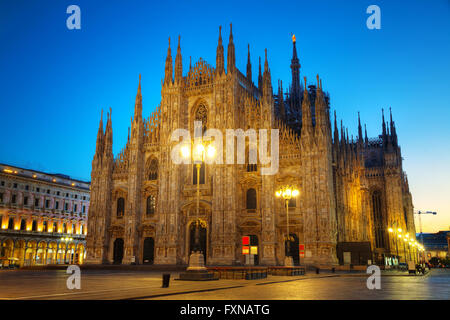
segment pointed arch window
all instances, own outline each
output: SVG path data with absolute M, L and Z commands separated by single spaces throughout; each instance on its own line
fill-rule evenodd
M 155 213 L 156 205 L 156 198 L 154 195 L 150 195 L 147 197 L 146 204 L 146 214 L 148 215 L 152 215 Z
M 158 178 L 158 163 L 156 159 L 152 159 L 150 163 L 149 170 L 149 174 L 148 179 L 151 180 L 157 180 Z
M 253 210 L 255 210 L 257 206 L 256 190 L 252 188 L 251 188 L 247 190 L 246 197 L 246 209 Z
M 205 105 L 204 104 L 200 104 L 197 109 L 195 113 L 194 120 L 197 121 L 201 121 L 202 123 L 202 133 L 204 133 L 206 131 L 207 127 L 207 109 Z
M 374 221 L 375 235 L 375 239 L 376 247 L 379 248 L 385 248 L 385 239 L 384 235 L 385 231 L 383 222 L 382 209 L 381 192 L 377 190 L 372 193 L 372 212 Z
M 117 217 L 122 217 L 124 216 L 125 200 L 126 199 L 122 198 L 123 197 L 117 199 Z

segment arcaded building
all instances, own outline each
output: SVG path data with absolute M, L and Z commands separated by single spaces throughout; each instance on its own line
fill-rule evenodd
M 51 174 L 4 164 L 0 164 L 0 263 L 4 266 L 12 262 L 17 265 L 24 266 L 55 264 L 80 264 L 84 262 L 85 254 L 87 225 L 89 208 L 90 188 L 89 182 L 81 181 L 62 174 Z
M 390 227 L 401 228 L 414 234 L 413 207 L 407 179 L 402 167 L 402 157 L 392 116 L 387 122 L 380 111 L 380 136 L 367 138 L 358 117 L 358 131 L 353 138 L 342 123 L 338 124 L 335 113 L 331 120 L 329 93 L 325 91 L 318 76 L 300 78 L 300 63 L 294 38 L 291 66 L 292 78 L 286 92 L 278 80 L 278 92 L 274 93 L 267 49 L 262 66 L 260 57 L 258 78 L 253 82 L 250 46 L 246 57 L 248 65 L 244 73 L 237 69 L 233 35 L 230 27 L 226 59 L 220 29 L 214 67 L 202 59 L 183 69 L 180 37 L 173 65 L 170 38 L 161 90 L 161 103 L 147 118 L 142 115 L 143 98 L 139 79 L 134 111 L 126 145 L 116 158 L 112 152 L 112 114 L 108 113 L 106 130 L 100 120 L 96 150 L 92 164 L 91 204 L 87 240 L 87 263 L 124 263 L 187 264 L 193 243 L 193 223 L 197 218 L 197 182 L 200 188 L 199 215 L 201 222 L 201 243 L 207 265 L 238 265 L 247 263 L 242 251 L 242 236 L 250 236 L 250 244 L 257 247 L 254 263 L 261 265 L 282 265 L 286 254 L 286 236 L 289 227 L 290 243 L 289 250 L 295 264 L 332 265 L 349 261 L 354 264 L 385 263 L 386 258 L 396 254 L 395 239 L 387 232 Z M 170 154 L 178 142 L 171 139 L 174 130 L 182 128 L 194 133 L 194 121 L 201 121 L 203 129 L 217 129 L 223 133 L 223 146 L 227 129 L 278 130 L 277 142 L 269 135 L 268 153 L 274 153 L 270 146 L 278 142 L 279 159 L 278 170 L 272 174 L 261 173 L 271 164 L 249 163 L 249 150 L 255 146 L 245 139 L 245 164 L 225 163 L 202 164 L 198 180 L 194 164 L 175 164 Z M 288 220 L 283 200 L 275 197 L 276 191 L 287 184 L 300 190 L 299 196 L 289 202 Z M 261 150 L 258 137 L 257 150 Z

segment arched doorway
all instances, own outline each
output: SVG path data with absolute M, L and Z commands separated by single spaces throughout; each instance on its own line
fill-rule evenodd
M 204 257 L 205 263 L 206 265 L 207 247 L 207 230 L 204 224 L 200 223 L 198 227 L 199 228 L 199 232 L 198 236 L 199 236 L 198 246 L 195 245 L 196 223 L 197 222 L 191 222 L 189 229 L 189 250 L 188 254 L 190 255 L 190 253 L 194 251 L 198 251 L 202 252 Z
M 295 266 L 299 266 L 300 265 L 299 248 L 299 240 L 297 235 L 293 233 L 290 233 L 290 237 L 291 239 L 288 247 L 287 242 L 286 240 L 285 243 L 285 250 L 286 256 L 290 256 L 293 258 L 293 262 Z M 289 247 L 289 252 L 288 250 Z
M 114 264 L 121 264 L 123 259 L 124 243 L 123 239 L 119 238 L 117 238 L 114 242 L 113 261 Z
M 150 237 L 144 239 L 143 254 L 143 263 L 146 264 L 153 264 L 154 260 L 154 239 Z

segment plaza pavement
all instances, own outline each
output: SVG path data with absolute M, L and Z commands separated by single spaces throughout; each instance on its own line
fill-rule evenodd
M 224 279 L 212 281 L 185 281 L 175 280 L 178 276 L 178 272 L 171 272 L 171 279 L 169 288 L 162 288 L 162 273 L 154 271 L 110 270 L 81 270 L 81 289 L 68 289 L 66 283 L 69 276 L 64 270 L 35 270 L 0 271 L 0 299 L 11 300 L 35 300 L 104 300 L 127 299 L 172 299 L 176 300 L 191 299 L 195 300 L 210 299 L 238 300 L 281 299 L 355 299 L 371 298 L 367 294 L 368 290 L 365 283 L 368 276 L 363 272 L 339 272 L 335 273 L 325 272 L 318 274 L 310 272 L 303 276 L 269 276 L 265 279 L 251 280 L 232 280 Z M 405 279 L 398 281 L 387 280 L 395 291 L 397 286 L 404 290 L 408 283 L 419 288 L 421 282 L 428 276 L 385 277 L 381 279 Z M 418 297 L 426 298 L 430 290 L 426 288 L 426 294 Z M 363 290 L 366 295 L 361 295 L 357 290 Z M 379 295 L 375 298 L 382 299 L 384 295 Z M 399 298 L 398 293 L 391 296 Z M 331 291 L 325 288 L 336 288 Z

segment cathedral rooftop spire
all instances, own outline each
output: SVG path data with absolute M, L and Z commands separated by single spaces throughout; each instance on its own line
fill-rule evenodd
M 362 128 L 360 118 L 360 113 L 358 110 L 358 138 L 359 142 L 363 143 L 362 142 L 363 140 L 362 133 Z
M 138 119 L 138 118 L 142 117 L 142 103 L 141 84 L 141 74 L 139 74 L 139 80 L 136 98 L 135 103 L 135 108 L 134 119 Z
M 168 48 L 165 66 L 165 73 L 164 84 L 168 84 L 173 82 L 173 69 L 171 51 L 170 42 L 170 38 L 169 36 L 168 44 Z
M 221 29 L 223 27 L 219 26 L 219 34 L 218 45 L 216 51 L 216 71 L 218 74 L 222 74 L 224 71 L 224 49 L 222 44 Z
M 258 87 L 261 91 L 262 89 L 262 79 L 261 64 L 261 57 L 259 57 L 259 66 L 258 81 Z
M 250 83 L 252 82 L 252 71 L 251 67 L 250 50 L 250 46 L 248 43 L 248 51 L 247 68 L 247 78 Z
M 229 73 L 234 71 L 235 67 L 235 47 L 233 41 L 232 29 L 232 25 L 230 22 L 230 33 L 228 46 L 227 57 L 227 72 Z
M 175 81 L 178 85 L 179 84 L 182 82 L 182 63 L 181 46 L 180 44 L 181 38 L 180 34 L 178 37 L 178 42 L 177 53 L 175 61 Z

